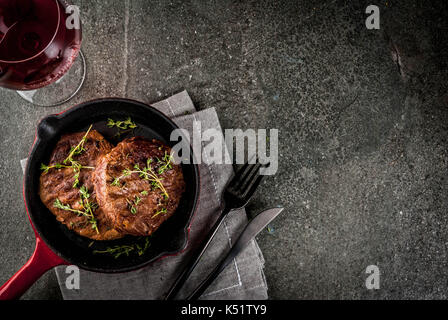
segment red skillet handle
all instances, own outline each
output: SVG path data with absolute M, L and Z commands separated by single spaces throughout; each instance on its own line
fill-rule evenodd
M 36 245 L 34 253 L 24 266 L 3 285 L 0 289 L 0 300 L 6 300 L 17 299 L 30 288 L 33 283 L 37 280 L 48 270 L 58 265 L 67 264 L 68 263 L 51 251 L 45 243 L 38 237 L 36 237 Z

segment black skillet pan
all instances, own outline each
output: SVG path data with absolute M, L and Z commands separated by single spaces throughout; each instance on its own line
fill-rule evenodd
M 87 270 L 106 273 L 126 272 L 140 268 L 162 257 L 179 253 L 186 247 L 190 223 L 197 206 L 199 195 L 199 174 L 198 167 L 193 160 L 193 153 L 190 148 L 190 164 L 181 164 L 187 187 L 177 210 L 149 239 L 150 245 L 141 256 L 135 251 L 116 257 L 108 253 L 99 253 L 94 251 L 103 251 L 118 245 L 143 245 L 142 238 L 129 236 L 114 241 L 94 241 L 80 236 L 57 221 L 52 213 L 43 205 L 38 194 L 40 170 L 41 163 L 47 164 L 51 153 L 63 133 L 86 131 L 90 124 L 108 140 L 114 144 L 125 138 L 132 136 L 141 136 L 151 139 L 155 138 L 170 146 L 178 143 L 170 141 L 171 132 L 179 127 L 159 111 L 145 104 L 127 99 L 110 98 L 85 102 L 60 114 L 47 116 L 39 123 L 34 144 L 29 156 L 24 177 L 23 193 L 28 214 L 36 236 L 36 247 L 34 253 L 27 263 L 6 283 L 0 289 L 0 299 L 11 299 L 20 297 L 42 274 L 54 266 L 66 264 L 75 265 Z M 106 127 L 107 118 L 120 120 L 130 118 L 138 125 L 133 131 L 117 137 L 117 129 Z

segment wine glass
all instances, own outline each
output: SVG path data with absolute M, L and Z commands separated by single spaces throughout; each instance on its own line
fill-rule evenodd
M 65 102 L 72 98 L 80 89 L 85 78 L 85 59 L 80 50 L 82 37 L 79 16 L 79 10 L 74 6 L 70 6 L 63 0 L 0 0 L 0 87 L 16 90 L 21 97 L 34 104 L 42 106 L 54 106 Z

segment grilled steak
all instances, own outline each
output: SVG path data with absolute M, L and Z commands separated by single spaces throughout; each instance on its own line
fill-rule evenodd
M 71 162 L 64 163 L 64 161 L 85 136 L 86 132 L 81 132 L 63 135 L 52 152 L 48 166 L 49 168 L 42 173 L 40 177 L 40 188 L 39 192 L 41 200 L 50 211 L 55 215 L 57 220 L 64 224 L 70 229 L 83 236 L 96 240 L 110 240 L 119 238 L 124 235 L 108 225 L 101 208 L 97 207 L 95 193 L 92 180 L 93 169 L 83 168 L 79 169 L 79 181 L 74 188 L 76 176 L 73 167 L 61 167 L 61 165 L 71 166 Z M 92 129 L 88 134 L 84 143 L 82 151 L 78 154 L 73 155 L 72 159 L 81 166 L 95 167 L 97 162 L 98 158 L 109 152 L 113 146 L 108 142 L 104 138 L 101 134 Z M 96 221 L 96 228 L 89 218 L 79 212 L 86 212 L 87 203 L 81 204 L 81 195 L 80 190 L 84 190 L 88 192 L 90 198 L 83 200 L 89 202 L 92 206 L 92 213 Z M 59 201 L 60 206 L 64 206 L 67 209 L 63 209 L 55 207 L 55 201 Z
M 97 200 L 102 210 L 112 226 L 121 232 L 137 236 L 147 236 L 151 234 L 175 212 L 185 188 L 185 184 L 181 167 L 172 163 L 170 156 L 170 148 L 159 141 L 155 140 L 149 141 L 141 137 L 133 137 L 122 141 L 109 153 L 105 155 L 98 161 L 93 177 Z

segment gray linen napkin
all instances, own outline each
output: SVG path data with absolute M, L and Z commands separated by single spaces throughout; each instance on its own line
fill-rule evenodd
M 178 255 L 164 258 L 136 271 L 118 274 L 104 274 L 80 270 L 80 289 L 66 289 L 65 282 L 68 275 L 65 266 L 56 267 L 56 273 L 61 290 L 64 299 L 161 299 L 166 292 L 188 260 L 191 251 L 207 232 L 219 215 L 220 197 L 233 171 L 232 165 L 209 165 L 202 163 L 200 167 L 201 192 L 200 196 L 199 207 L 192 221 L 188 246 L 185 251 Z M 201 299 L 268 299 L 267 286 L 263 271 L 264 259 L 255 239 L 248 246 L 220 275 L 202 296 Z M 238 236 L 248 221 L 244 210 L 230 212 L 200 262 L 177 297 L 186 297 L 215 266 L 229 250 L 233 242 Z M 201 132 L 213 127 L 222 132 L 215 108 L 208 109 L 197 112 L 187 92 L 184 91 L 164 100 L 151 105 L 156 108 L 174 120 L 178 126 L 188 130 L 192 137 L 193 121 L 201 121 Z M 21 163 L 23 169 L 26 163 L 25 158 Z M 224 144 L 222 149 L 228 152 Z

